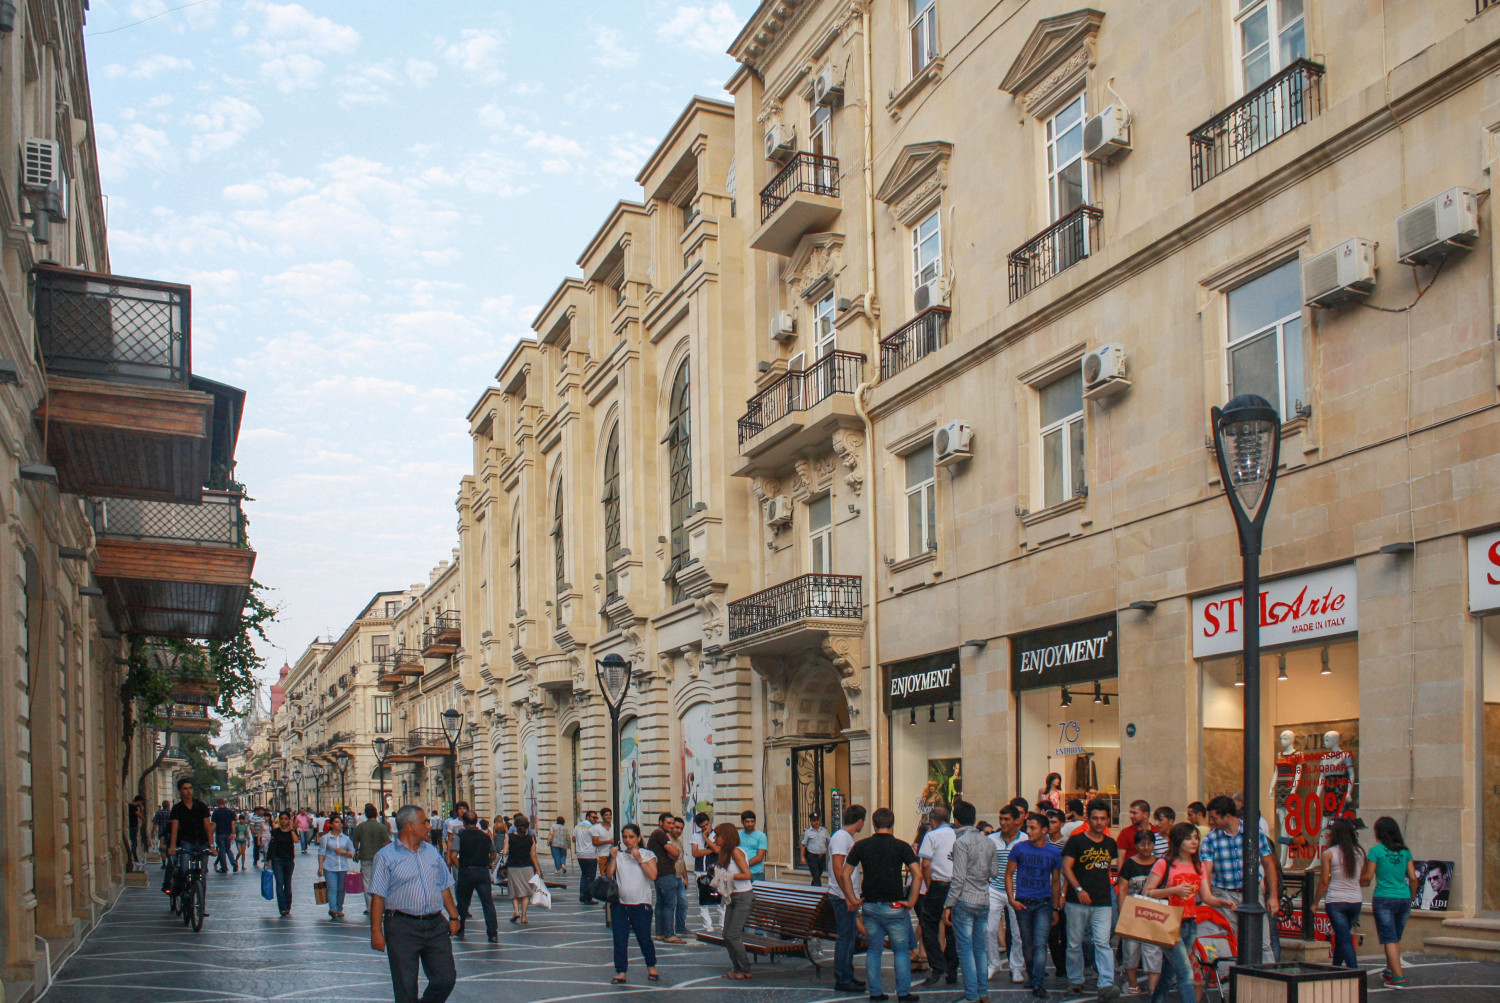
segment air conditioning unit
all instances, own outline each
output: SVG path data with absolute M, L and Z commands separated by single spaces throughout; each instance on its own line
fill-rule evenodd
M 778 495 L 768 499 L 765 504 L 765 521 L 768 526 L 775 528 L 791 525 L 793 516 L 792 499 L 786 495 Z
M 41 192 L 60 185 L 62 176 L 61 150 L 58 142 L 37 138 L 27 138 L 24 144 L 22 170 L 22 186 L 28 193 Z
M 1108 165 L 1131 150 L 1129 114 L 1123 106 L 1112 105 L 1107 107 L 1098 115 L 1087 120 L 1084 127 L 1083 142 L 1085 159 Z
M 1083 357 L 1081 366 L 1084 389 L 1083 396 L 1090 400 L 1100 399 L 1122 392 L 1132 385 L 1126 377 L 1126 358 L 1124 350 L 1119 345 L 1106 344 L 1090 352 Z
M 947 278 L 939 277 L 924 285 L 917 287 L 914 294 L 914 307 L 916 313 L 920 313 L 933 306 L 942 305 L 948 305 L 950 290 Z
M 816 77 L 813 83 L 813 99 L 815 104 L 835 107 L 841 103 L 843 98 L 843 82 L 835 76 L 832 65 L 823 68 Z
M 1306 305 L 1328 307 L 1351 301 L 1361 301 L 1370 295 L 1376 286 L 1375 242 L 1359 238 L 1354 238 L 1307 259 L 1302 267 L 1302 285 Z
M 764 147 L 766 159 L 780 162 L 788 159 L 795 153 L 796 147 L 795 129 L 791 126 L 780 123 L 775 123 L 765 132 Z
M 948 466 L 970 458 L 972 454 L 971 450 L 972 428 L 967 422 L 953 421 L 940 426 L 933 432 L 932 442 L 936 466 Z
M 1398 260 L 1404 264 L 1423 265 L 1435 263 L 1451 252 L 1470 250 L 1478 241 L 1477 195 L 1472 189 L 1454 187 L 1433 198 L 1398 215 L 1396 219 Z
M 789 311 L 780 311 L 772 317 L 770 329 L 770 336 L 774 341 L 787 342 L 795 337 L 796 331 L 795 314 Z

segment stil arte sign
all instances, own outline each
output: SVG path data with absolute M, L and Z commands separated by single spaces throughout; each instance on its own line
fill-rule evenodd
M 1357 582 L 1354 564 L 1348 564 L 1264 583 L 1259 598 L 1260 643 L 1264 648 L 1306 642 L 1358 632 Z M 1243 651 L 1244 600 L 1240 589 L 1235 589 L 1193 599 L 1193 654 L 1196 659 Z
M 1500 530 L 1469 537 L 1468 542 L 1469 607 L 1472 613 L 1486 612 L 1500 608 Z

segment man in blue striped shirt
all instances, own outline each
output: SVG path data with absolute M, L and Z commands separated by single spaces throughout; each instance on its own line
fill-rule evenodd
M 368 891 L 371 897 L 371 949 L 387 953 L 396 1003 L 444 1003 L 457 983 L 450 936 L 459 929 L 460 921 L 452 889 L 455 881 L 437 848 L 429 840 L 431 826 L 426 813 L 412 804 L 396 811 L 398 837 L 375 855 L 373 873 Z M 418 963 L 428 978 L 427 990 L 418 997 Z
M 1013 804 L 999 809 L 999 829 L 989 834 L 988 839 L 994 844 L 999 870 L 989 887 L 989 911 L 987 945 L 988 978 L 993 979 L 1009 965 L 1012 983 L 1024 984 L 1026 971 L 1017 916 L 1013 905 L 1009 902 L 1004 883 L 1010 850 L 1026 838 L 1021 829 L 1023 818 L 1021 810 Z M 1001 944 L 1009 945 L 1003 951 Z

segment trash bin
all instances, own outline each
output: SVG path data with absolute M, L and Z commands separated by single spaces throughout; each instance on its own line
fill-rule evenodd
M 1229 1003 L 1368 1003 L 1366 976 L 1362 970 L 1317 964 L 1288 963 L 1282 964 L 1231 967 L 1229 973 Z

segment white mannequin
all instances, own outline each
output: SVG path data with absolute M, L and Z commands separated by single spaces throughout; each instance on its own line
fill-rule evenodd
M 1341 749 L 1341 734 L 1334 729 L 1323 734 L 1322 743 L 1324 751 L 1319 782 L 1319 797 L 1326 797 L 1326 786 L 1331 779 L 1348 777 L 1343 792 L 1347 806 L 1352 807 L 1355 803 L 1356 778 L 1353 757 L 1349 752 Z M 1326 846 L 1335 815 L 1326 813 L 1320 845 Z
M 1288 814 L 1287 797 L 1297 786 L 1301 772 L 1300 763 L 1287 775 L 1280 766 L 1273 773 L 1273 781 L 1270 794 L 1277 819 L 1277 833 L 1278 857 L 1283 866 L 1289 864 L 1290 838 L 1286 836 Z M 1295 754 L 1295 734 L 1290 728 L 1279 733 L 1280 752 L 1277 760 L 1290 760 Z
M 1282 755 L 1290 755 L 1294 752 L 1295 736 L 1293 731 L 1288 729 L 1282 731 L 1279 736 Z M 1334 735 L 1337 740 L 1337 733 L 1329 733 Z M 1327 736 L 1325 736 L 1325 746 L 1327 742 Z
M 1335 730 L 1330 730 L 1323 735 L 1322 742 L 1324 748 L 1329 751 L 1336 753 L 1340 751 L 1341 738 L 1340 733 Z M 1282 736 L 1284 744 L 1289 732 L 1283 732 Z

